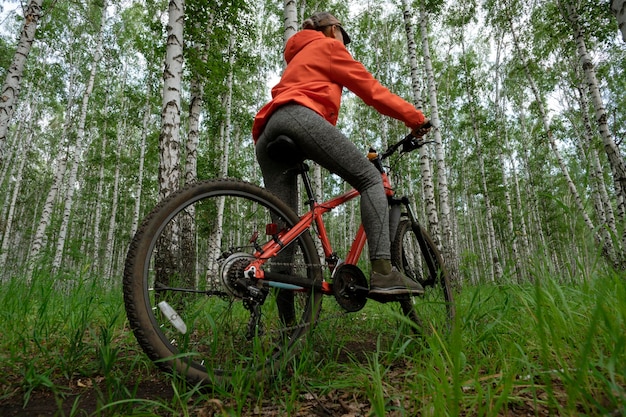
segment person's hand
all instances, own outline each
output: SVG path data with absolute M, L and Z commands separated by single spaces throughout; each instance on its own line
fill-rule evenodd
M 432 127 L 430 120 L 426 119 L 424 123 L 420 126 L 416 128 L 411 131 L 412 136 L 417 137 L 415 138 L 420 138 L 427 134 L 431 129 Z

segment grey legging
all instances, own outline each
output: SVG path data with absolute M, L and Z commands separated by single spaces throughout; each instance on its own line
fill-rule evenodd
M 338 175 L 361 193 L 361 216 L 368 242 L 370 259 L 390 259 L 390 246 L 387 198 L 385 194 L 380 173 L 359 149 L 335 127 L 315 112 L 303 106 L 291 104 L 279 108 L 273 113 L 256 145 L 256 156 L 262 171 L 266 188 L 295 209 L 298 201 L 297 188 L 297 176 L 290 170 L 296 161 L 291 160 L 279 161 L 270 158 L 266 151 L 267 141 L 281 135 L 289 136 L 299 147 L 307 158 L 316 162 L 329 171 Z

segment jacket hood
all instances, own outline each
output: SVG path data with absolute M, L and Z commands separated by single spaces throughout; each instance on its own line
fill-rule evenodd
M 321 32 L 313 30 L 301 30 L 289 38 L 286 45 L 284 53 L 285 60 L 287 64 L 298 54 L 301 50 L 312 42 L 319 40 L 326 39 L 326 36 Z

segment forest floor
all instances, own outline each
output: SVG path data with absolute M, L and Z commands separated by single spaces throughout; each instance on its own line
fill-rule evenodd
M 0 416 L 4 417 L 91 416 L 110 415 L 102 411 L 101 392 L 107 389 L 102 382 L 77 379 L 73 381 L 60 399 L 58 395 L 48 390 L 38 390 L 32 393 L 28 404 L 24 406 L 22 396 L 17 395 L 8 400 L 0 401 Z M 373 415 L 371 405 L 366 397 L 356 395 L 350 390 L 345 391 L 336 390 L 319 396 L 309 392 L 299 393 L 298 408 L 289 415 L 301 417 L 356 417 Z M 139 383 L 134 398 L 149 400 L 161 403 L 171 403 L 176 395 L 172 385 L 165 376 L 160 379 L 144 380 Z M 555 416 L 555 410 L 537 402 L 530 393 L 525 393 L 521 390 L 517 394 L 518 400 L 515 405 L 504 412 L 500 412 L 497 416 Z M 208 398 L 204 403 L 188 408 L 189 415 L 199 417 L 237 415 L 233 410 L 238 408 L 236 404 L 225 403 L 216 398 Z M 239 416 L 284 416 L 284 410 L 268 399 L 252 407 L 244 407 Z M 552 386 L 553 395 L 564 398 L 567 394 L 563 387 Z M 157 416 L 175 416 L 171 413 L 164 411 L 153 414 Z M 388 416 L 400 416 L 406 413 L 389 411 Z M 113 415 L 134 415 L 133 410 L 126 413 L 116 413 Z M 398 377 L 398 381 L 387 381 L 392 384 L 401 383 L 403 379 Z M 475 415 L 470 410 L 465 416 Z M 147 415 L 144 411 L 137 415 Z
M 132 415 L 170 417 L 179 417 L 181 408 L 172 405 L 187 400 L 184 415 L 198 417 L 221 416 L 280 416 L 287 415 L 301 417 L 360 417 L 380 415 L 374 409 L 366 393 L 360 393 L 352 388 L 336 389 L 323 393 L 317 393 L 303 387 L 296 395 L 295 404 L 289 412 L 273 398 L 251 399 L 250 404 L 237 404 L 235 399 L 222 400 L 215 395 L 195 392 L 192 396 L 181 395 L 170 377 L 154 369 L 137 376 L 138 380 L 133 386 L 126 386 L 127 392 L 133 392 L 132 397 L 116 394 L 122 401 L 131 401 L 119 408 L 120 404 L 108 403 L 103 399 L 114 395 L 103 377 L 75 378 L 69 382 L 61 380 L 55 381 L 51 388 L 38 388 L 29 393 L 28 403 L 24 404 L 25 390 L 17 387 L 9 398 L 0 399 L 0 417 L 128 416 Z M 508 396 L 515 399 L 493 416 L 559 416 L 558 410 L 541 401 L 549 396 L 540 388 L 528 391 L 529 383 L 521 382 Z M 397 397 L 386 407 L 385 416 L 430 416 L 435 414 L 426 410 L 408 410 L 399 404 L 403 401 Z M 374 347 L 371 342 L 350 346 L 350 358 L 342 357 L 338 361 L 363 361 L 362 366 L 368 366 L 366 356 Z M 402 387 L 405 380 L 405 370 L 400 365 L 387 373 L 385 383 L 389 386 Z M 566 387 L 554 378 L 550 388 L 550 396 L 566 402 L 567 394 Z M 484 411 L 466 409 L 459 415 L 464 416 L 484 415 Z M 492 378 L 486 375 L 485 380 L 495 391 L 499 390 Z M 415 393 L 406 392 L 405 397 L 408 403 L 415 399 Z M 11 385 L 19 387 L 18 376 L 13 376 Z M 287 384 L 283 391 L 288 391 L 293 385 Z M 475 388 L 464 387 L 465 394 Z M 151 402 L 155 411 L 147 411 Z M 139 403 L 136 409 L 132 405 L 135 400 Z M 428 403 L 428 398 L 424 398 L 424 403 Z M 399 403 L 394 408 L 393 402 Z

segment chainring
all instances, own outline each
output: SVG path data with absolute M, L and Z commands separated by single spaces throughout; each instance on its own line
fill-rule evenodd
M 345 264 L 338 267 L 333 275 L 333 291 L 336 301 L 342 308 L 348 312 L 355 312 L 361 310 L 365 305 L 367 301 L 367 296 L 369 292 L 368 283 L 362 271 L 356 265 Z

